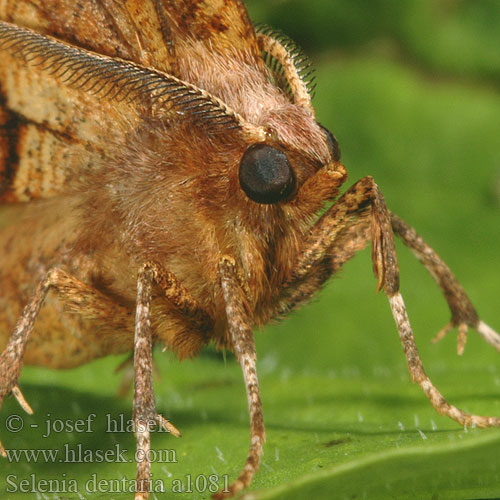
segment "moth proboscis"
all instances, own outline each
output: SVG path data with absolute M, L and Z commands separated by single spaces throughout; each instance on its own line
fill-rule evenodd
M 252 330 L 286 314 L 308 301 L 330 276 L 371 241 L 374 272 L 390 303 L 412 379 L 419 384 L 435 409 L 463 425 L 498 426 L 500 419 L 467 414 L 447 402 L 424 373 L 399 287 L 399 271 L 392 235 L 397 234 L 436 279 L 449 305 L 453 317 L 441 335 L 457 326 L 461 351 L 469 326 L 500 351 L 500 336 L 480 320 L 467 295 L 444 262 L 406 222 L 388 210 L 378 186 L 370 176 L 362 179 L 338 197 L 346 175 L 335 136 L 317 122 L 311 100 L 313 85 L 309 62 L 288 38 L 268 28 L 253 27 L 241 0 L 176 1 L 144 0 L 87 2 L 3 0 L 0 4 L 0 202 L 18 204 L 23 219 L 0 231 L 1 265 L 0 356 L 0 403 L 11 392 L 27 411 L 31 410 L 17 383 L 23 363 L 66 369 L 109 354 L 134 351 L 134 419 L 138 451 L 150 450 L 150 421 L 178 435 L 176 427 L 157 412 L 152 384 L 152 346 L 158 344 L 184 358 L 197 355 L 208 342 L 233 351 L 242 368 L 250 413 L 251 445 L 241 476 L 215 497 L 230 497 L 249 485 L 259 465 L 265 436 L 256 366 L 256 353 Z M 137 464 L 136 500 L 149 497 L 150 463 L 146 460 Z M 320 217 L 325 202 L 335 202 Z

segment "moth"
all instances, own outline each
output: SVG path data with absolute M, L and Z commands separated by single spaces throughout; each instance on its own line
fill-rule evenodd
M 287 37 L 266 27 L 254 27 L 240 0 L 141 0 L 81 2 L 62 0 L 0 0 L 0 202 L 20 205 L 23 217 L 0 232 L 0 341 L 0 404 L 11 392 L 26 411 L 31 412 L 18 381 L 23 363 L 55 368 L 71 368 L 102 356 L 133 351 L 135 376 L 133 414 L 138 451 L 149 454 L 151 421 L 178 436 L 178 429 L 156 410 L 152 379 L 152 347 L 157 344 L 183 358 L 197 355 L 207 343 L 233 351 L 242 368 L 250 415 L 250 450 L 240 475 L 215 498 L 231 497 L 249 485 L 259 465 L 265 434 L 257 372 L 253 330 L 302 306 L 357 252 L 371 242 L 374 273 L 390 304 L 413 382 L 418 383 L 435 409 L 462 425 L 499 426 L 500 418 L 467 414 L 446 401 L 424 372 L 399 286 L 399 272 L 394 245 L 394 233 L 412 250 L 441 288 L 451 311 L 451 320 L 441 334 L 457 327 L 460 350 L 470 327 L 500 352 L 500 336 L 480 319 L 465 292 L 444 262 L 407 223 L 388 209 L 374 178 L 364 177 L 339 195 L 347 176 L 335 135 L 317 122 L 311 98 L 313 84 L 308 59 Z M 150 462 L 138 462 L 135 499 L 149 498 Z

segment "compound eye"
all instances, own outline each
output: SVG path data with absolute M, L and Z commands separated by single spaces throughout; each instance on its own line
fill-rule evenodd
M 281 151 L 275 148 L 265 144 L 256 144 L 249 147 L 244 154 L 241 161 L 239 169 L 239 179 L 241 188 L 250 199 L 258 203 L 265 204 L 272 204 L 286 199 L 295 191 L 296 181 L 295 175 L 286 155 Z
M 328 143 L 329 149 L 334 160 L 338 162 L 341 158 L 341 153 L 339 145 L 337 140 L 333 134 L 325 127 L 323 125 L 319 124 L 325 133 L 327 137 L 327 141 Z

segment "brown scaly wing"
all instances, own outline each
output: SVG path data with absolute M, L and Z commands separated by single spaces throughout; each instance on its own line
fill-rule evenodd
M 260 55 L 253 28 L 243 4 L 240 0 L 105 0 L 86 1 L 64 0 L 0 0 L 0 19 L 19 25 L 110 57 L 117 57 L 181 77 L 175 71 L 175 44 L 180 39 L 190 38 L 210 43 L 212 50 L 245 49 L 253 53 L 258 60 Z
M 162 2 L 153 0 L 118 1 L 114 0 L 80 1 L 70 0 L 0 0 L 0 19 L 56 38 L 103 55 L 125 59 L 146 66 L 154 67 L 169 73 L 172 56 L 168 53 L 171 42 L 163 10 Z
M 138 70 L 109 69 L 108 61 L 90 62 L 92 78 L 89 85 L 68 86 L 68 80 L 80 83 L 86 66 L 78 63 L 79 54 L 69 57 L 61 56 L 64 61 L 58 66 L 59 55 L 53 55 L 52 64 L 27 65 L 27 60 L 34 56 L 43 59 L 46 55 L 35 47 L 43 44 L 43 40 L 18 45 L 24 50 L 3 51 L 0 58 L 0 202 L 12 202 L 52 196 L 64 190 L 69 178 L 85 168 L 106 161 L 106 147 L 120 130 L 116 124 L 139 125 L 142 111 L 120 100 L 110 98 L 110 92 L 90 92 L 93 80 L 110 78 L 112 83 L 129 91 L 137 87 Z M 127 61 L 152 70 L 154 80 L 151 89 L 158 83 L 158 73 L 164 72 L 166 86 L 169 76 L 176 76 L 176 43 L 190 36 L 209 43 L 212 48 L 224 51 L 231 47 L 242 48 L 258 57 L 259 52 L 252 27 L 241 2 L 219 1 L 194 2 L 190 1 L 146 0 L 78 2 L 71 0 L 0 0 L 0 19 L 67 42 L 67 46 L 81 47 L 112 58 Z M 182 88 L 182 82 L 170 81 L 169 88 L 180 100 L 188 94 L 201 108 L 199 114 L 213 117 L 227 114 L 224 106 L 192 88 Z M 240 118 L 234 116 L 228 120 L 238 124 Z M 98 82 L 96 87 L 106 89 L 106 83 Z M 12 37 L 3 44 L 12 45 Z

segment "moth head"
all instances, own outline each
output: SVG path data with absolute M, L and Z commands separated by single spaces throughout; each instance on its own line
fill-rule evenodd
M 298 162 L 303 166 L 300 156 L 294 161 L 290 159 L 286 148 L 275 144 L 268 144 L 261 141 L 248 146 L 241 158 L 238 175 L 240 187 L 247 197 L 254 202 L 267 205 L 288 201 L 294 198 L 299 188 L 297 175 L 294 166 Z M 336 164 L 340 163 L 341 155 L 339 144 L 334 135 L 323 125 L 318 124 L 319 129 L 323 132 L 323 139 L 328 149 L 330 157 L 326 165 Z M 310 175 L 314 175 L 315 169 L 310 169 Z M 302 182 L 306 180 L 302 174 Z
M 293 167 L 288 158 L 286 151 L 278 147 L 262 143 L 249 145 L 243 155 L 239 167 L 239 182 L 241 188 L 251 201 L 263 204 L 273 204 L 291 199 L 297 191 L 297 178 Z M 333 162 L 340 162 L 341 156 L 340 148 L 337 139 L 325 126 L 319 125 L 325 135 L 325 139 Z

